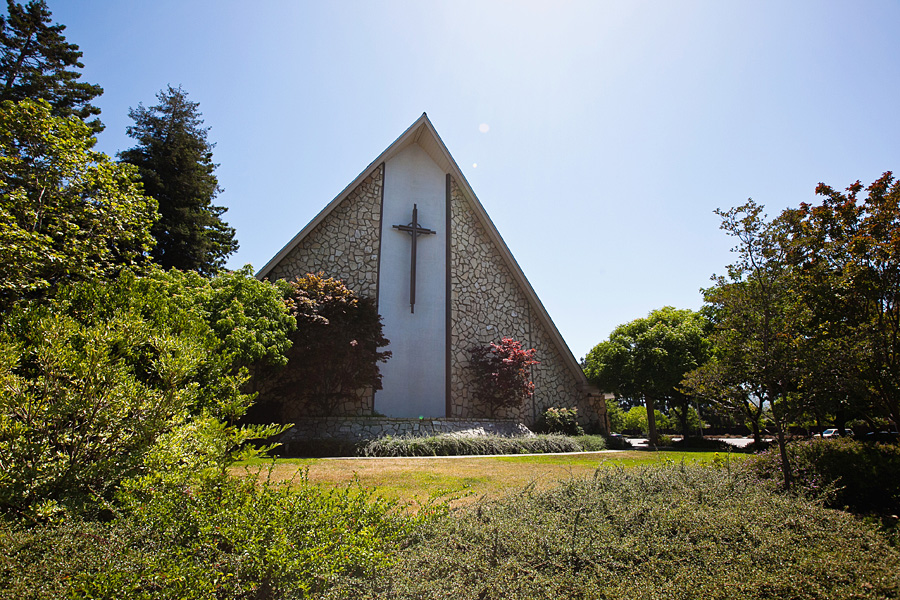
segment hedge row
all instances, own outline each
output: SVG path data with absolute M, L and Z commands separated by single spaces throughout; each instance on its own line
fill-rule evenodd
M 594 451 L 606 449 L 603 436 L 585 436 L 571 437 L 563 435 L 551 434 L 522 437 L 507 437 L 496 435 L 462 436 L 451 434 L 442 434 L 428 437 L 393 437 L 389 436 L 370 441 L 359 449 L 359 453 L 364 456 L 393 457 L 414 456 L 494 455 Z

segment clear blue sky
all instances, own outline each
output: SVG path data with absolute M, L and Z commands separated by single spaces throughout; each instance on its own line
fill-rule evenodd
M 215 150 L 226 220 L 236 228 L 240 249 L 229 265 L 261 267 L 423 112 L 427 112 L 571 348 L 579 359 L 617 326 L 665 305 L 696 309 L 702 302 L 699 290 L 730 261 L 729 242 L 712 210 L 734 206 L 752 197 L 773 213 L 815 198 L 813 189 L 820 180 L 841 189 L 858 179 L 867 184 L 887 169 L 900 173 L 900 3 L 859 1 L 554 2 L 418 1 L 47 0 L 56 20 L 67 26 L 66 37 L 84 51 L 84 80 L 103 86 L 101 150 L 113 154 L 134 144 L 125 135 L 129 107 L 155 104 L 155 94 L 168 84 L 182 85 L 203 112 Z

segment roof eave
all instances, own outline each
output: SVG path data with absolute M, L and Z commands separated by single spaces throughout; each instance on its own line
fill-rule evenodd
M 374 160 L 293 238 L 255 275 L 259 279 L 265 279 L 278 263 L 283 259 L 351 193 L 375 169 L 409 145 L 415 143 L 419 144 L 435 162 L 453 176 L 468 199 L 491 240 L 500 251 L 514 277 L 526 294 L 530 303 L 537 312 L 567 365 L 582 385 L 587 385 L 587 380 L 579 364 L 522 270 L 461 170 L 428 117 L 425 112 Z M 422 137 L 426 130 L 436 144 L 428 144 Z

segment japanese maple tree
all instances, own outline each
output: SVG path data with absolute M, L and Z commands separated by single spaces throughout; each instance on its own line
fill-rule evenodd
M 535 349 L 525 349 L 522 342 L 504 336 L 500 342 L 477 346 L 471 349 L 471 368 L 476 372 L 476 384 L 475 399 L 487 407 L 489 416 L 493 418 L 497 409 L 521 406 L 533 394 L 535 386 L 531 378 L 530 367 L 540 363 L 535 358 Z

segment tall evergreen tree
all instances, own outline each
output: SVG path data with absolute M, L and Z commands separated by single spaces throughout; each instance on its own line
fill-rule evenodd
M 227 209 L 211 203 L 221 190 L 214 172 L 217 165 L 212 162 L 212 145 L 207 138 L 208 127 L 204 127 L 197 102 L 190 102 L 184 89 L 169 86 L 157 95 L 158 105 L 148 108 L 140 104 L 128 113 L 135 123 L 127 129 L 127 134 L 138 142 L 136 146 L 119 154 L 121 161 L 137 166 L 147 194 L 158 201 L 160 218 L 151 230 L 157 242 L 151 254 L 154 260 L 166 269 L 194 270 L 208 276 L 224 266 L 225 260 L 238 249 L 234 229 L 220 218 Z
M 43 99 L 51 105 L 54 116 L 66 117 L 73 115 L 85 120 L 100 113 L 100 109 L 89 103 L 92 99 L 102 94 L 103 90 L 100 86 L 78 81 L 82 74 L 76 70 L 84 66 L 79 60 L 82 55 L 77 45 L 68 43 L 62 33 L 66 26 L 58 24 L 51 25 L 51 14 L 44 0 L 33 0 L 24 6 L 11 0 L 7 0 L 8 16 L 0 16 L 0 101 L 9 100 L 16 102 L 27 99 L 35 100 Z M 98 118 L 87 122 L 96 133 L 104 128 Z

